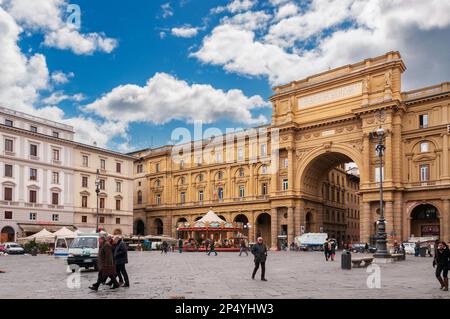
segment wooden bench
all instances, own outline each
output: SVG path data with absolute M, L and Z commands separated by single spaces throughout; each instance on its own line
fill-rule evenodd
M 405 254 L 400 253 L 398 254 L 391 254 L 391 257 L 396 261 L 402 261 L 406 259 L 405 256 Z
M 352 262 L 354 268 L 360 268 L 361 266 L 366 267 L 370 265 L 373 262 L 374 258 L 372 257 L 365 257 L 361 258 L 352 258 L 351 262 Z

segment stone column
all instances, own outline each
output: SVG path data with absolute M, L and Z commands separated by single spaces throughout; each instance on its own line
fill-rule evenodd
M 293 150 L 292 146 L 287 148 L 288 152 L 288 191 L 291 192 L 293 191 L 294 187 L 294 173 L 293 154 Z
M 385 170 L 384 174 L 384 178 L 385 182 L 389 185 L 390 182 L 392 182 L 392 166 L 393 158 L 392 137 L 392 132 L 388 131 L 386 134 L 385 145 L 386 147 L 384 161 L 384 170 Z
M 294 225 L 294 208 L 292 207 L 288 207 L 287 213 L 288 215 L 288 236 L 287 241 L 288 239 L 288 245 L 290 245 L 294 239 L 295 234 Z
M 388 247 L 392 246 L 393 240 L 392 233 L 395 229 L 394 228 L 394 223 L 393 206 L 393 202 L 391 201 L 386 201 L 385 204 L 385 211 L 384 213 L 386 221 L 386 230 L 388 241 Z
M 271 250 L 277 250 L 278 234 L 278 217 L 277 208 L 272 208 L 271 211 Z
M 403 238 L 403 229 L 402 225 L 403 215 L 403 197 L 401 192 L 397 192 L 394 194 L 393 213 L 393 222 L 395 234 L 394 240 L 401 241 L 406 241 L 407 239 L 408 238 Z
M 362 208 L 360 212 L 360 241 L 364 243 L 368 243 L 369 242 L 370 232 L 371 221 L 370 210 L 370 202 L 363 202 L 361 206 Z
M 251 227 L 251 228 L 248 229 L 248 236 L 249 242 L 255 242 L 256 226 L 255 224 L 254 211 L 249 211 L 249 223 Z
M 443 134 L 443 137 L 442 160 L 443 165 L 442 170 L 442 179 L 446 180 L 446 181 L 450 180 L 449 171 L 449 151 L 448 138 L 448 134 Z
M 296 224 L 298 228 L 297 227 L 298 231 L 297 233 L 300 237 L 301 233 L 301 228 L 302 224 L 305 228 L 306 221 L 305 216 L 305 201 L 300 199 L 299 204 L 296 210 L 297 210 L 296 214 L 297 218 Z
M 438 213 L 442 214 L 441 215 L 440 224 L 441 222 L 441 239 L 447 242 L 449 241 L 450 237 L 450 198 L 445 198 L 447 199 L 443 199 L 443 211 Z

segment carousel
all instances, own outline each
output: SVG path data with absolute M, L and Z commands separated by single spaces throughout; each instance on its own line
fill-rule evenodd
M 243 223 L 233 223 L 224 221 L 211 210 L 204 216 L 192 224 L 185 222 L 180 222 L 177 226 L 177 235 L 184 240 L 183 251 L 206 251 L 208 243 L 214 240 L 216 244 L 215 247 L 216 251 L 230 251 L 234 252 L 239 251 L 240 240 L 247 240 L 247 237 L 243 235 Z

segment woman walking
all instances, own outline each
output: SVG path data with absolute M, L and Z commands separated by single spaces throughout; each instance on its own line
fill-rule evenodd
M 99 270 L 97 282 L 88 288 L 97 292 L 100 284 L 106 282 L 107 279 L 110 278 L 112 285 L 111 289 L 116 289 L 120 286 L 116 279 L 116 267 L 114 261 L 114 257 L 113 248 L 111 244 L 112 236 L 107 236 L 103 235 L 99 238 L 99 242 L 100 248 L 98 258 L 98 270 Z
M 433 267 L 436 267 L 436 271 L 435 273 L 436 277 L 441 285 L 440 289 L 444 291 L 448 291 L 448 274 L 450 258 L 450 252 L 449 248 L 445 242 L 440 242 L 438 245 L 435 256 L 433 262 Z M 442 273 L 442 278 L 441 276 Z

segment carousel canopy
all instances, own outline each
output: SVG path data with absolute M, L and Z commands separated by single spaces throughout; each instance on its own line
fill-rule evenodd
M 44 228 L 44 229 L 37 233 L 25 238 L 27 240 L 35 240 L 38 242 L 51 242 L 53 241 L 55 237 L 53 233 L 50 232 Z
M 224 223 L 224 220 L 219 217 L 211 210 L 207 212 L 207 214 L 197 221 L 196 223 L 200 223 L 199 222 L 207 224 L 212 223 Z

